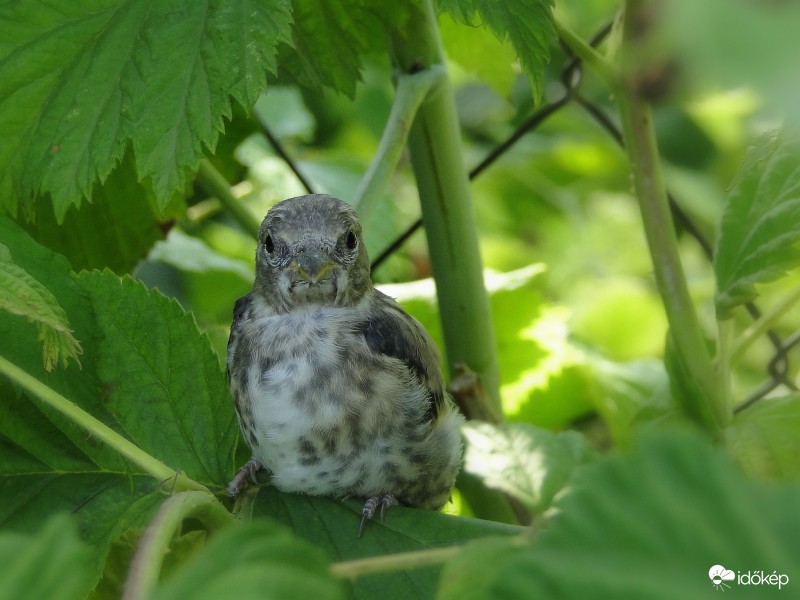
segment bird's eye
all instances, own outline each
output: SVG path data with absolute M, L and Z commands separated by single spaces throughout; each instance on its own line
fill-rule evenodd
M 275 249 L 275 245 L 271 235 L 267 235 L 267 236 L 264 243 L 264 247 L 268 255 L 273 253 Z
M 345 242 L 348 249 L 352 251 L 356 249 L 358 241 L 356 235 L 354 231 L 351 230 L 347 233 Z

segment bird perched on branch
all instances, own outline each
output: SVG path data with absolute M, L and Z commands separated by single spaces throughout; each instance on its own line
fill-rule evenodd
M 369 262 L 357 213 L 347 204 L 329 195 L 309 195 L 285 200 L 272 207 L 261 224 L 256 255 L 256 275 L 252 292 L 236 302 L 228 347 L 227 366 L 240 427 L 254 455 L 229 485 L 228 493 L 235 496 L 248 477 L 261 468 L 268 470 L 278 490 L 325 496 L 366 498 L 358 535 L 367 520 L 395 504 L 439 510 L 448 500 L 461 462 L 460 424 L 463 420 L 446 395 L 435 346 L 424 328 L 391 299 L 372 286 Z

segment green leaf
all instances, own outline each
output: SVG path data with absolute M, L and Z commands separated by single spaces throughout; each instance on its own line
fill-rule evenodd
M 40 283 L 19 266 L 13 263 L 11 254 L 7 246 L 0 244 L 0 308 L 14 314 L 23 316 L 37 325 L 39 341 L 43 344 L 43 360 L 45 370 L 50 372 L 60 361 L 63 367 L 67 366 L 69 357 L 76 359 L 81 352 L 80 343 L 72 334 L 66 314 L 54 296 Z
M 487 536 L 514 535 L 527 529 L 492 522 L 451 516 L 431 511 L 397 506 L 387 510 L 383 524 L 377 518 L 366 525 L 361 538 L 356 537 L 364 500 L 351 499 L 344 502 L 331 499 L 279 492 L 271 486 L 263 486 L 251 491 L 239 508 L 240 514 L 271 517 L 292 528 L 293 532 L 321 549 L 331 561 L 351 560 L 393 553 L 439 548 Z M 432 567 L 401 572 L 391 572 L 359 578 L 352 583 L 351 594 L 353 598 L 366 600 L 379 597 L 394 598 L 420 598 L 433 597 L 436 589 L 440 568 Z
M 462 429 L 466 442 L 464 461 L 464 471 L 480 478 L 487 487 L 500 490 L 519 500 L 534 512 L 540 514 L 548 508 L 556 494 L 568 484 L 576 468 L 592 459 L 593 452 L 585 438 L 576 432 L 565 432 L 557 433 L 525 424 L 492 425 L 487 423 L 469 422 Z
M 746 480 L 721 451 L 714 449 L 696 433 L 665 432 L 640 439 L 631 455 L 603 458 L 582 470 L 570 491 L 556 503 L 558 511 L 540 536 L 521 546 L 518 538 L 494 548 L 496 560 L 488 560 L 478 541 L 446 565 L 438 599 L 564 598 L 616 599 L 620 598 L 691 599 L 720 597 L 708 575 L 710 567 L 721 564 L 735 573 L 753 571 L 788 575 L 791 586 L 799 575 L 795 558 L 800 550 L 800 520 L 795 509 L 800 499 L 800 487 L 764 488 Z M 778 586 L 772 585 L 739 589 L 749 597 L 763 597 Z M 464 581 L 482 581 L 470 590 Z M 732 580 L 732 588 L 744 586 Z
M 238 435 L 238 428 L 225 377 L 205 335 L 201 334 L 193 317 L 185 312 L 177 303 L 129 278 L 122 279 L 108 272 L 82 273 L 78 280 L 91 299 L 102 335 L 99 341 L 100 356 L 97 373 L 108 391 L 107 405 L 127 437 L 147 452 L 202 483 L 224 486 L 233 474 L 233 456 Z
M 513 66 L 516 60 L 516 56 L 510 44 L 501 42 L 489 31 L 483 28 L 468 28 L 457 22 L 447 13 L 441 13 L 438 18 L 440 33 L 449 61 L 454 61 L 470 73 L 474 73 L 481 80 L 488 84 L 503 97 L 510 97 L 517 74 Z
M 124 160 L 93 193 L 91 202 L 69 208 L 59 225 L 51 205 L 37 202 L 35 220 L 30 223 L 21 223 L 31 235 L 41 243 L 68 258 L 74 270 L 108 268 L 120 274 L 129 273 L 146 255 L 156 241 L 164 238 L 167 217 L 178 217 L 172 214 L 166 217 L 155 206 L 155 201 L 137 181 L 132 158 L 128 152 Z
M 212 599 L 228 597 L 240 600 L 310 598 L 325 600 L 338 600 L 346 597 L 344 586 L 330 575 L 323 553 L 312 544 L 295 538 L 288 529 L 267 520 L 259 519 L 229 527 L 211 538 L 206 547 L 165 582 L 156 589 L 152 596 L 153 600 Z
M 6 342 L 2 348 L 3 356 L 25 371 L 88 412 L 108 424 L 115 420 L 102 403 L 101 384 L 96 375 L 98 348 L 94 341 L 100 337 L 92 307 L 74 278 L 67 261 L 61 256 L 38 244 L 16 224 L 4 217 L 0 217 L 0 242 L 9 248 L 17 264 L 49 290 L 64 310 L 76 339 L 84 341 L 81 369 L 57 369 L 47 373 L 41 359 L 41 346 L 36 337 L 36 327 L 10 313 L 0 311 L 0 338 Z M 74 447 L 74 452 L 85 457 L 99 467 L 117 472 L 124 472 L 128 465 L 116 451 L 96 442 L 83 430 L 59 414 L 25 397 L 21 400 L 4 377 L 0 382 L 3 393 L 0 403 L 0 432 L 30 450 L 46 464 L 55 466 L 61 464 L 62 456 L 72 454 L 64 449 L 65 444 Z M 66 442 L 50 447 L 51 438 L 47 434 L 51 429 L 66 436 Z M 17 418 L 17 413 L 26 415 L 25 419 Z
M 717 279 L 716 305 L 718 318 L 729 318 L 734 308 L 757 297 L 755 284 L 768 282 L 783 276 L 786 271 L 797 266 L 800 259 L 797 242 L 800 238 L 800 171 L 797 160 L 800 150 L 800 140 L 766 135 L 760 139 L 753 149 L 728 197 L 714 258 L 714 268 Z
M 523 69 L 530 79 L 535 101 L 540 101 L 542 93 L 544 69 L 550 58 L 550 46 L 557 41 L 552 11 L 553 5 L 552 0 L 511 0 L 500 2 L 493 0 L 438 0 L 437 5 L 448 12 L 454 19 L 468 25 L 482 24 L 491 30 L 500 41 L 509 40 L 516 51 Z
M 226 2 L 222 0 L 161 2 L 153 3 L 142 0 L 91 0 L 50 5 L 32 1 L 4 5 L 0 10 L 0 29 L 7 33 L 0 44 L 0 124 L 5 142 L 0 150 L 0 190 L 6 210 L 15 213 L 21 204 L 30 215 L 29 197 L 51 194 L 57 219 L 62 220 L 69 207 L 90 196 L 95 181 L 104 180 L 122 157 L 128 143 L 133 147 L 139 179 L 148 179 L 163 210 L 173 193 L 186 185 L 187 171 L 196 169 L 204 146 L 213 149 L 223 128 L 223 117 L 231 117 L 231 96 L 248 109 L 266 85 L 266 71 L 276 71 L 276 44 L 288 39 L 290 16 L 288 0 Z
M 732 454 L 746 472 L 755 476 L 776 479 L 798 478 L 800 472 L 800 395 L 795 394 L 780 398 L 766 398 L 737 414 L 726 431 L 727 445 Z
M 34 536 L 6 532 L 0 533 L 0 600 L 14 600 L 24 598 L 28 600 L 49 600 L 53 598 L 82 600 L 90 590 L 90 571 L 87 562 L 91 551 L 78 537 L 74 520 L 62 514 L 48 519 Z
M 311 91 L 321 91 L 324 86 L 341 92 L 352 98 L 355 93 L 355 86 L 361 79 L 360 72 L 364 55 L 377 49 L 385 51 L 386 33 L 401 29 L 408 18 L 410 8 L 406 2 L 366 2 L 362 0 L 338 0 L 327 2 L 318 2 L 314 0 L 292 0 L 293 19 L 292 44 L 281 46 L 280 70 Z
M 172 229 L 165 240 L 156 244 L 149 256 L 150 260 L 170 265 L 182 271 L 201 273 L 209 271 L 220 271 L 233 273 L 248 282 L 252 282 L 254 275 L 254 269 L 248 264 L 241 260 L 228 257 L 212 249 L 200 239 L 190 236 L 178 229 Z
M 48 374 L 43 367 L 35 327 L 16 316 L 0 311 L 0 338 L 4 339 L 3 356 L 117 431 L 135 439 L 142 427 L 157 425 L 150 437 L 162 435 L 161 444 L 152 444 L 159 457 L 180 470 L 186 454 L 187 471 L 214 471 L 214 482 L 224 483 L 233 471 L 232 455 L 237 433 L 223 375 L 205 337 L 199 333 L 193 319 L 173 303 L 129 280 L 125 283 L 111 273 L 87 273 L 75 279 L 66 260 L 36 243 L 14 223 L 0 216 L 0 242 L 9 248 L 22 268 L 49 288 L 64 310 L 77 337 L 87 341 L 80 369 L 56 370 Z M 65 510 L 77 516 L 82 537 L 91 545 L 92 553 L 89 564 L 94 582 L 100 578 L 110 546 L 124 532 L 133 527 L 143 527 L 170 489 L 171 481 L 156 482 L 86 431 L 51 409 L 19 392 L 4 377 L 0 378 L 0 525 L 6 529 L 29 533 L 39 528 L 43 516 Z M 174 374 L 164 389 L 169 392 L 182 385 L 187 395 L 165 408 L 151 403 L 156 393 L 141 397 L 138 405 L 131 406 L 115 381 L 101 379 L 117 368 L 129 380 L 153 384 L 134 368 L 144 368 L 141 355 L 120 353 L 126 338 L 106 339 L 110 333 L 106 324 L 113 317 L 138 323 L 140 328 L 148 330 L 154 348 L 148 357 L 166 348 L 173 350 L 153 372 Z M 192 441 L 172 434 L 180 426 L 189 427 L 185 435 L 196 436 Z M 188 413 L 177 424 L 172 407 Z M 131 294 L 131 298 L 107 298 L 103 293 Z M 132 415 L 147 405 L 150 414 Z M 214 405 L 209 404 L 209 393 L 216 394 Z M 111 355 L 120 363 L 108 366 Z M 144 386 L 142 394 L 153 390 Z

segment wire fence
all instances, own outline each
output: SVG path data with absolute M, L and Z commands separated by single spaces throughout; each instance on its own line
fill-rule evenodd
M 469 180 L 475 180 L 525 136 L 533 132 L 554 115 L 569 105 L 579 105 L 620 147 L 624 146 L 623 134 L 620 128 L 606 112 L 605 108 L 586 98 L 581 92 L 583 80 L 583 64 L 566 45 L 561 43 L 567 57 L 559 78 L 564 90 L 560 97 L 538 108 L 507 138 L 492 149 L 483 160 L 469 171 Z M 764 334 L 773 348 L 772 354 L 764 368 L 767 375 L 766 380 L 749 394 L 743 401 L 734 408 L 734 412 L 738 412 L 752 405 L 780 386 L 792 391 L 799 390 L 790 373 L 790 354 L 800 343 L 800 330 L 784 338 L 771 328 Z M 689 216 L 668 192 L 668 199 L 671 212 L 676 224 L 696 241 L 706 258 L 711 261 L 713 257 L 713 246 Z M 400 248 L 423 224 L 421 217 L 394 239 L 372 262 L 372 269 L 376 268 Z M 288 164 L 308 193 L 314 193 L 312 186 L 264 123 L 265 134 L 279 156 Z M 592 38 L 590 43 L 594 48 L 601 43 L 611 31 L 612 23 L 607 23 Z M 744 306 L 753 320 L 757 320 L 762 313 L 753 301 Z

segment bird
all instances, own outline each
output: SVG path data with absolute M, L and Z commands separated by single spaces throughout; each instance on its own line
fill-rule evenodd
M 235 497 L 259 470 L 268 471 L 277 490 L 319 496 L 365 499 L 357 536 L 379 508 L 381 522 L 387 509 L 396 504 L 438 511 L 449 501 L 462 460 L 461 425 L 464 420 L 446 392 L 436 346 L 427 331 L 394 300 L 374 287 L 358 213 L 347 203 L 324 193 L 290 198 L 272 205 L 259 227 L 253 290 L 235 303 L 227 354 L 228 377 L 240 428 L 253 456 L 236 474 L 226 492 Z

